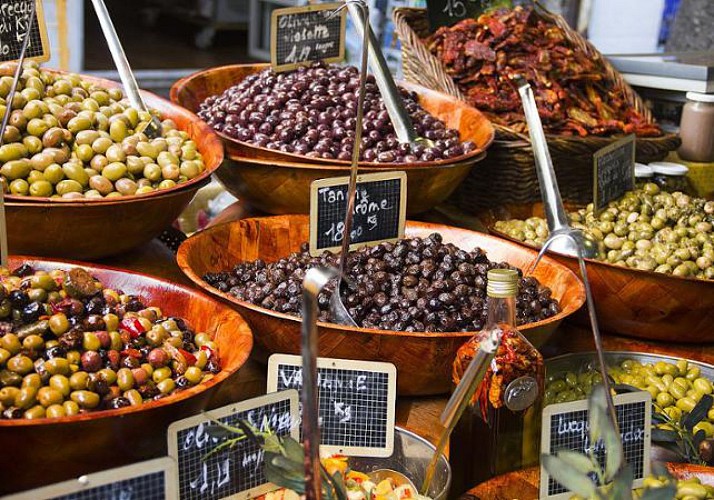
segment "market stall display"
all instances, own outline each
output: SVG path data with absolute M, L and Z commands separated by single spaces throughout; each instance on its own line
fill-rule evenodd
M 113 379 L 105 365 L 111 365 L 115 357 L 107 352 L 105 361 L 100 353 L 101 371 L 95 377 L 75 375 L 94 367 L 96 355 L 82 354 L 76 368 L 85 367 L 66 379 L 71 389 L 82 381 L 86 388 L 70 392 L 69 399 L 82 409 L 77 415 L 74 403 L 63 404 L 65 415 L 59 417 L 59 410 L 48 405 L 45 411 L 58 412 L 56 418 L 34 418 L 0 419 L 0 439 L 7 450 L 28 450 L 22 453 L 3 453 L 0 464 L 3 469 L 16 471 L 5 477 L 0 487 L 2 493 L 21 490 L 160 455 L 166 451 L 165 428 L 170 422 L 203 409 L 217 388 L 232 377 L 247 360 L 254 343 L 250 329 L 240 316 L 229 308 L 188 288 L 144 275 L 104 267 L 26 257 L 14 257 L 9 260 L 12 270 L 26 265 L 37 271 L 70 270 L 79 266 L 108 289 L 135 295 L 147 304 L 158 304 L 164 316 L 182 318 L 195 331 L 208 333 L 220 356 L 220 370 L 207 380 L 152 401 L 124 406 L 122 400 L 115 410 L 110 402 L 103 411 L 87 411 L 99 398 L 96 392 L 105 393 L 102 374 Z M 47 320 L 49 330 L 42 335 L 30 332 L 22 340 L 24 354 L 14 355 L 17 359 L 3 369 L 3 396 L 15 386 L 12 368 L 21 368 L 28 358 L 36 372 L 35 357 L 41 360 L 39 350 L 28 350 L 27 344 L 51 341 L 56 336 L 52 330 L 66 326 L 59 313 Z M 59 376 L 52 381 L 51 375 L 61 375 L 65 368 L 58 355 L 42 363 L 49 385 L 62 395 L 68 387 Z M 21 387 L 13 403 L 36 408 L 29 395 L 38 379 L 25 373 L 25 387 Z M 67 319 L 69 324 L 91 322 L 98 328 L 98 319 L 83 306 L 83 311 Z M 35 393 L 40 402 L 54 403 L 58 396 L 48 388 L 43 394 Z M 6 332 L 3 336 L 3 349 L 13 352 L 16 339 Z M 82 335 L 81 342 L 90 347 L 106 335 Z M 74 325 L 72 329 L 57 340 L 79 341 Z M 24 280 L 31 286 L 33 282 L 51 287 L 47 279 L 39 276 Z M 117 370 L 117 385 L 128 385 L 128 375 L 123 371 L 121 381 Z M 68 349 L 66 359 L 73 361 L 80 350 Z M 22 295 L 43 295 L 43 289 L 33 288 Z M 139 303 L 135 300 L 120 307 L 130 311 Z M 100 295 L 93 295 L 87 302 L 93 309 Z M 3 282 L 10 286 L 16 279 L 3 276 Z M 56 453 L 44 453 L 48 446 L 63 451 Z M 131 338 L 135 318 L 127 318 L 133 322 L 127 326 Z M 120 362 L 136 364 L 120 354 Z M 55 349 L 48 357 L 59 353 L 61 346 L 51 346 Z M 141 372 L 132 372 L 135 386 Z M 117 341 L 116 336 L 108 333 L 110 344 Z M 78 304 L 73 300 L 68 300 L 69 309 Z M 106 387 L 106 394 L 114 394 L 116 390 Z M 136 395 L 128 389 L 130 403 Z M 16 293 L 9 298 L 20 300 L 20 294 Z M 72 363 L 68 362 L 65 369 L 72 370 Z M 90 380 L 95 389 L 90 396 Z M 145 400 L 152 396 L 144 390 Z
M 233 304 L 250 323 L 256 335 L 257 346 L 268 352 L 298 353 L 300 321 L 295 315 L 267 309 L 214 288 L 202 279 L 205 274 L 230 269 L 237 264 L 259 258 L 266 262 L 272 262 L 298 251 L 301 244 L 308 240 L 308 218 L 304 216 L 279 216 L 243 220 L 210 228 L 195 235 L 182 244 L 177 255 L 179 265 L 188 277 L 204 290 Z M 399 332 L 374 328 L 352 328 L 341 325 L 319 322 L 320 356 L 327 357 L 386 361 L 394 363 L 398 370 L 398 393 L 403 394 L 439 394 L 449 390 L 452 361 L 457 349 L 473 334 L 466 332 Z M 541 345 L 562 320 L 580 308 L 584 301 L 583 287 L 576 275 L 546 258 L 533 275 L 540 283 L 551 290 L 552 298 L 558 301 L 560 312 L 548 318 L 521 327 L 521 331 L 536 345 Z M 526 268 L 534 259 L 535 253 L 496 238 L 466 230 L 424 223 L 406 222 L 406 238 L 426 238 L 433 233 L 440 233 L 445 243 L 452 243 L 462 249 L 482 248 L 491 261 L 503 261 L 520 268 Z M 422 370 L 426 364 L 430 370 Z
M 405 78 L 408 80 L 462 99 L 488 114 L 494 121 L 496 140 L 481 168 L 471 173 L 457 194 L 459 207 L 471 213 L 497 200 L 501 203 L 530 203 L 539 199 L 538 181 L 532 167 L 534 159 L 525 129 L 515 86 L 510 77 L 520 72 L 536 90 L 540 114 L 546 126 L 550 151 L 565 201 L 587 203 L 592 195 L 592 185 L 584 173 L 592 171 L 592 154 L 616 140 L 599 134 L 641 132 L 636 144 L 638 161 L 645 163 L 661 159 L 680 144 L 678 138 L 673 134 L 660 135 L 649 111 L 641 100 L 602 56 L 561 18 L 537 6 L 482 15 L 478 20 L 465 20 L 436 34 L 429 32 L 425 9 L 401 8 L 394 10 L 395 25 L 402 45 Z M 514 22 L 522 17 L 526 22 Z
M 42 70 L 43 79 L 54 82 L 43 91 L 59 96 L 46 98 L 47 102 L 31 98 L 22 111 L 14 110 L 7 133 L 16 134 L 2 147 L 7 160 L 0 175 L 9 180 L 10 190 L 5 203 L 11 252 L 72 258 L 95 259 L 120 253 L 147 242 L 168 227 L 222 162 L 223 152 L 220 140 L 208 126 L 191 113 L 157 96 L 144 92 L 148 105 L 176 125 L 177 131 L 167 122 L 167 139 L 156 139 L 152 142 L 140 141 L 141 136 L 127 137 L 131 120 L 139 119 L 137 113 L 125 110 L 122 104 L 99 105 L 98 99 L 105 104 L 111 104 L 110 95 L 119 98 L 119 83 L 90 77 L 70 76 L 56 71 Z M 23 91 L 29 97 L 38 97 L 44 81 L 35 70 L 27 70 L 27 81 L 34 84 Z M 33 193 L 48 196 L 29 196 L 20 194 L 27 183 L 27 194 L 38 181 Z M 48 197 L 58 189 L 65 194 L 60 197 Z M 27 120 L 26 111 L 41 115 Z M 90 117 L 98 123 L 96 131 L 85 128 L 94 126 Z M 66 101 L 67 109 L 51 101 Z M 21 92 L 15 96 L 18 100 L 27 101 Z M 38 135 L 27 133 L 29 124 Z M 64 224 L 72 224 L 72 231 L 67 231 Z M 23 133 L 12 123 L 25 127 Z M 58 115 L 46 113 L 51 107 Z M 107 224 L 115 219 L 121 224 Z M 182 154 L 186 161 L 177 161 Z M 164 171 L 170 177 L 163 180 Z
M 348 175 L 347 161 L 316 159 L 252 146 L 220 133 L 229 159 L 216 173 L 228 190 L 262 210 L 271 214 L 308 213 L 309 183 L 320 178 Z M 459 131 L 461 141 L 472 141 L 477 147 L 466 156 L 441 162 L 416 161 L 392 165 L 407 172 L 410 197 L 408 208 L 410 213 L 422 212 L 447 199 L 476 163 L 482 159 L 493 138 L 493 128 L 481 113 L 457 100 L 422 87 L 408 84 L 401 84 L 404 88 L 419 95 L 419 105 L 450 128 Z M 171 92 L 172 101 L 194 112 L 198 111 L 205 100 L 266 69 L 268 65 L 234 65 L 205 70 L 186 77 L 173 85 Z M 360 162 L 365 172 L 383 170 L 388 166 L 382 163 Z

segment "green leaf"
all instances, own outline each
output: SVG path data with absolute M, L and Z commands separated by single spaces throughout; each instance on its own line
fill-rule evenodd
M 301 474 L 304 472 L 304 464 L 302 461 L 298 462 L 294 461 L 289 458 L 282 455 L 271 455 L 270 462 L 277 467 L 286 471 Z M 266 455 L 266 461 L 268 458 L 267 453 Z
M 596 443 L 603 435 L 603 426 L 607 425 L 607 401 L 604 386 L 600 384 L 594 387 L 589 400 L 589 435 L 591 443 Z
M 660 423 L 665 423 L 669 422 L 670 419 L 666 414 L 658 412 L 653 411 L 651 419 L 653 424 Z
M 570 491 L 583 497 L 588 498 L 596 496 L 596 486 L 588 475 L 582 473 L 577 469 L 568 463 L 558 457 L 550 455 L 544 454 L 541 457 L 541 462 L 552 478 Z
M 625 464 L 614 477 L 612 487 L 612 498 L 616 500 L 632 500 L 633 479 L 634 481 L 632 469 L 629 464 Z
M 300 494 L 304 494 L 305 486 L 304 472 L 302 469 L 298 472 L 290 471 L 276 465 L 273 459 L 268 459 L 267 454 L 264 466 L 264 472 L 267 480 L 280 487 L 290 489 Z
M 335 487 L 335 493 L 338 500 L 347 500 L 347 489 L 343 477 L 339 471 L 336 471 L 332 477 Z
M 703 429 L 699 429 L 693 436 L 692 440 L 695 450 L 698 450 L 700 445 L 706 437 L 705 431 Z
M 283 440 L 282 444 L 285 451 L 285 455 L 292 460 L 298 462 L 303 463 L 305 454 L 303 446 L 293 438 L 288 436 Z
M 570 465 L 582 473 L 586 474 L 593 473 L 599 465 L 593 463 L 592 459 L 589 457 L 580 453 L 568 450 L 562 450 L 557 453 L 557 457 Z
M 695 425 L 704 419 L 711 408 L 714 401 L 711 395 L 705 394 L 695 406 L 690 413 L 686 415 L 682 421 L 682 425 L 687 429 L 691 431 Z
M 218 425 L 213 424 L 209 425 L 205 428 L 206 433 L 213 438 L 219 439 L 223 439 L 233 437 L 236 433 L 232 431 Z
M 278 454 L 282 454 L 283 451 L 283 447 L 281 443 L 281 439 L 278 435 L 274 434 L 269 434 L 265 436 L 264 441 L 263 448 L 266 453 L 270 452 Z
M 666 486 L 659 488 L 647 488 L 644 492 L 640 497 L 640 500 L 670 500 L 676 497 L 677 490 L 675 484 L 670 481 Z
M 675 431 L 656 428 L 651 429 L 651 437 L 653 442 L 669 442 L 673 443 L 678 441 L 680 435 Z

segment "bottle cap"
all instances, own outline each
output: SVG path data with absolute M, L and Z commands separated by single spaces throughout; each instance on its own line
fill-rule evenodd
M 635 163 L 634 173 L 636 178 L 649 178 L 653 177 L 653 171 L 651 167 L 647 165 L 640 163 Z
M 653 162 L 649 164 L 655 174 L 658 174 L 674 176 L 682 176 L 687 175 L 689 170 L 686 166 L 679 163 L 660 161 L 662 162 Z
M 700 93 L 691 91 L 686 93 L 686 98 L 691 101 L 710 103 L 714 103 L 714 94 L 710 94 Z
M 488 271 L 487 276 L 487 295 L 496 298 L 503 298 L 516 296 L 518 291 L 519 275 L 517 271 L 512 269 L 493 269 Z

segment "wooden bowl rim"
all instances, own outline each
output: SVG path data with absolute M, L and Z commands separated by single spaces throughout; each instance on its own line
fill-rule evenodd
M 170 405 L 188 399 L 209 389 L 223 382 L 241 368 L 247 360 L 252 350 L 254 342 L 252 332 L 249 325 L 238 312 L 200 291 L 163 279 L 142 273 L 127 270 L 111 266 L 100 265 L 79 261 L 59 259 L 51 259 L 33 256 L 19 255 L 9 255 L 9 261 L 33 262 L 55 266 L 77 266 L 85 268 L 91 273 L 96 270 L 120 273 L 136 277 L 142 280 L 162 285 L 167 285 L 193 297 L 193 299 L 214 303 L 224 309 L 231 319 L 230 323 L 235 326 L 236 334 L 241 331 L 246 332 L 245 338 L 249 348 L 245 350 L 232 367 L 223 368 L 209 380 L 183 390 L 161 399 L 132 406 L 116 409 L 103 410 L 56 418 L 24 419 L 0 419 L 0 429 L 5 428 L 29 427 L 52 424 L 66 424 L 97 420 L 105 418 L 121 417 Z
M 301 318 L 296 316 L 267 309 L 237 298 L 210 286 L 197 275 L 188 263 L 190 249 L 195 241 L 199 238 L 207 238 L 210 234 L 229 226 L 237 226 L 245 221 L 285 217 L 285 216 L 264 217 L 248 218 L 224 223 L 209 227 L 199 232 L 195 233 L 181 244 L 177 252 L 177 262 L 183 273 L 203 290 L 220 297 L 227 301 L 250 310 L 278 319 L 287 320 L 297 323 L 301 322 Z M 577 288 L 572 290 L 568 307 L 564 308 L 557 314 L 544 320 L 519 326 L 519 331 L 527 332 L 552 323 L 558 323 L 579 309 L 585 303 L 585 289 L 583 284 L 574 272 L 550 257 L 544 255 L 543 260 L 564 273 Z M 384 336 L 449 339 L 454 338 L 470 338 L 478 331 L 454 332 L 405 332 L 370 328 L 354 327 L 332 323 L 318 321 L 317 325 L 321 328 Z M 437 224 L 414 221 L 407 221 L 407 228 L 412 224 L 418 224 L 422 227 L 436 231 L 444 228 L 472 233 L 488 240 L 494 240 L 513 246 L 511 242 L 505 242 L 494 236 L 466 229 Z M 528 250 L 536 257 L 537 252 Z
M 475 158 L 481 153 L 485 152 L 495 139 L 495 129 L 489 119 L 476 108 L 467 104 L 452 96 L 426 88 L 420 85 L 401 80 L 396 83 L 408 90 L 421 94 L 430 94 L 438 96 L 445 101 L 450 101 L 471 109 L 483 116 L 484 122 L 489 127 L 490 131 L 488 138 L 483 145 L 466 154 L 453 158 L 428 162 L 399 163 L 359 162 L 361 168 L 399 169 L 400 165 L 409 168 L 421 166 L 426 167 L 447 165 L 453 163 L 474 163 L 479 160 Z M 349 167 L 351 161 L 333 159 L 311 158 L 294 153 L 289 153 L 258 146 L 231 137 L 220 131 L 214 130 L 217 135 L 229 144 L 234 143 L 246 148 L 273 155 L 285 156 L 286 161 L 290 160 L 310 162 L 320 165 L 340 165 Z M 259 63 L 255 64 L 234 64 L 210 67 L 193 73 L 175 82 L 170 89 L 170 100 L 178 105 L 183 106 L 179 98 L 179 90 L 187 85 L 193 80 L 209 73 L 226 71 L 239 68 L 245 68 L 253 70 L 248 74 L 253 74 L 270 67 L 270 63 Z M 232 154 L 229 149 L 228 156 L 232 158 Z M 232 85 L 236 85 L 241 82 L 236 82 Z
M 678 276 L 671 274 L 660 273 L 621 266 L 595 259 L 585 258 L 585 262 L 596 267 L 603 267 L 626 273 L 630 273 L 636 276 L 647 276 L 656 280 L 667 281 L 669 280 L 674 282 L 703 284 L 706 286 L 714 287 L 714 280 Z M 520 241 L 500 231 L 496 230 L 493 224 L 487 227 L 488 231 L 493 235 L 504 239 L 524 247 L 535 251 L 539 251 L 540 247 Z M 575 261 L 575 258 L 561 253 L 548 250 L 547 254 L 555 254 L 559 257 L 568 259 L 570 261 Z
M 332 171 L 342 171 L 349 175 L 350 165 L 328 165 L 292 162 L 259 158 L 253 158 L 237 155 L 233 155 L 229 158 L 236 163 L 249 163 L 259 165 L 265 167 L 289 168 L 309 170 Z M 475 161 L 470 161 L 445 164 L 424 165 L 412 166 L 412 164 L 388 164 L 389 168 L 377 167 L 364 167 L 360 166 L 360 171 L 367 171 L 371 173 L 378 171 L 403 171 L 407 172 L 414 171 L 423 171 L 447 169 L 453 169 L 469 167 L 474 163 L 482 160 L 487 156 L 487 152 L 483 150 L 475 159 Z M 404 168 L 392 168 L 399 165 L 404 165 Z
M 90 204 L 102 205 L 106 204 L 129 203 L 137 199 L 145 199 L 160 196 L 167 193 L 187 190 L 200 187 L 207 182 L 212 174 L 223 162 L 225 155 L 224 146 L 214 130 L 193 112 L 171 101 L 149 91 L 141 90 L 140 91 L 150 109 L 153 102 L 158 102 L 173 109 L 179 114 L 186 114 L 198 128 L 197 135 L 207 136 L 205 140 L 211 144 L 216 153 L 215 161 L 210 164 L 206 160 L 204 172 L 192 179 L 168 189 L 157 190 L 147 193 L 131 195 L 124 195 L 114 198 L 89 198 L 73 199 L 25 196 L 9 194 L 4 195 L 5 201 L 14 203 L 47 204 L 59 204 L 73 206 L 82 206 Z M 122 88 L 121 84 L 112 80 L 79 74 L 82 79 L 107 88 Z M 43 68 L 44 71 L 56 74 L 77 74 L 72 72 L 57 69 Z

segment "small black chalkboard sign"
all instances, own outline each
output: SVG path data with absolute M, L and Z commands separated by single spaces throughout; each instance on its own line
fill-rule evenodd
M 50 60 L 50 48 L 41 0 L 0 0 L 0 62 L 19 60 L 24 39 L 27 33 L 30 16 L 33 2 L 37 1 L 35 17 L 30 32 L 30 39 L 25 56 L 26 60 L 34 60 L 40 62 Z
M 351 249 L 372 243 L 396 240 L 403 237 L 406 217 L 406 174 L 402 171 L 361 175 L 357 177 L 357 187 L 351 235 Z M 310 252 L 316 256 L 325 250 L 339 251 L 344 237 L 344 221 L 346 213 L 349 177 L 340 177 L 317 180 L 311 184 L 310 215 Z
M 431 31 L 433 31 L 442 26 L 450 26 L 463 19 L 470 18 L 475 18 L 488 9 L 501 6 L 512 6 L 511 0 L 427 0 L 427 12 Z
M 231 447 L 208 455 L 230 437 L 213 431 L 221 428 L 211 421 L 217 421 L 236 427 L 242 421 L 261 431 L 271 431 L 280 436 L 291 436 L 297 439 L 299 422 L 298 395 L 297 391 L 288 391 L 259 397 L 172 423 L 168 430 L 168 444 L 169 456 L 175 460 L 177 465 L 177 485 L 178 499 L 217 500 L 229 497 L 249 500 L 277 488 L 267 481 L 264 474 L 264 454 L 260 445 L 249 439 L 244 440 Z
M 594 153 L 594 186 L 593 190 L 595 211 L 598 212 L 607 206 L 609 202 L 618 199 L 628 191 L 633 190 L 635 185 L 634 167 L 635 163 L 635 135 L 630 135 Z
M 318 406 L 321 434 L 321 452 L 328 454 L 340 454 L 350 456 L 388 457 L 393 453 L 396 394 L 396 367 L 391 363 L 371 362 L 324 358 L 317 358 L 318 378 Z M 302 390 L 302 360 L 300 356 L 275 354 L 269 358 L 268 377 L 268 392 L 281 391 L 291 389 Z
M 178 498 L 175 489 L 175 463 L 169 457 L 165 457 L 82 476 L 75 480 L 70 480 L 3 498 L 7 500 L 19 500 L 23 499 L 52 500 L 161 500 Z
M 345 43 L 346 15 L 344 9 L 335 15 L 336 10 L 343 5 L 339 3 L 329 3 L 277 9 L 272 12 L 271 27 L 271 64 L 274 71 L 281 71 L 290 70 L 300 65 L 316 61 L 323 61 L 327 63 L 343 61 L 345 53 Z
M 635 488 L 642 485 L 642 481 L 650 472 L 651 421 L 652 402 L 650 392 L 640 391 L 615 396 L 614 400 L 625 460 L 632 468 Z M 602 441 L 592 444 L 589 439 L 588 412 L 588 400 L 577 401 L 546 406 L 542 413 L 541 452 L 553 455 L 562 449 L 587 454 L 591 448 L 602 466 L 605 462 L 605 451 Z M 541 466 L 540 483 L 540 498 L 557 499 L 568 499 L 572 494 L 550 476 L 545 469 Z

